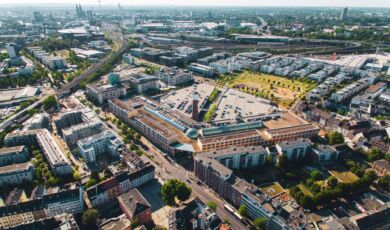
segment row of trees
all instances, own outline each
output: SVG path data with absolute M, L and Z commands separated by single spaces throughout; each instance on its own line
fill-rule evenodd
M 252 223 L 256 230 L 260 230 L 265 229 L 265 226 L 267 221 L 266 219 L 262 217 L 258 217 L 252 221 Z M 239 214 L 243 217 L 248 217 L 247 211 L 247 207 L 243 205 L 241 205 L 238 210 L 237 210 Z
M 54 177 L 52 173 L 44 159 L 42 154 L 40 150 L 34 150 L 33 152 L 34 160 L 31 162 L 34 164 L 35 168 L 35 178 L 37 185 L 39 182 L 39 184 L 43 183 L 44 184 L 53 185 L 57 184 L 61 182 L 60 178 Z

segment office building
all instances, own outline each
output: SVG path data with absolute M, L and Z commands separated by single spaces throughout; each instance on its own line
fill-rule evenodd
M 51 70 L 55 70 L 66 69 L 67 67 L 67 60 L 65 58 L 54 56 L 47 56 L 42 59 L 44 64 Z
M 34 18 L 34 22 L 37 23 L 42 23 L 44 20 L 43 16 L 40 12 L 36 11 L 33 12 Z
M 111 131 L 107 130 L 92 136 L 79 140 L 77 143 L 79 150 L 79 152 L 86 162 L 96 162 L 96 156 L 104 154 L 108 154 L 114 157 L 118 156 L 124 145 L 124 143 L 115 136 Z
M 209 66 L 196 63 L 191 63 L 191 64 L 187 66 L 188 70 L 194 73 L 199 74 L 206 77 L 213 77 L 216 73 L 216 69 L 212 67 Z
M 4 142 L 7 146 L 28 145 L 38 145 L 41 149 L 50 167 L 56 175 L 68 175 L 72 173 L 69 161 L 55 140 L 47 129 L 34 129 L 36 130 L 21 131 L 17 131 L 9 134 L 5 137 Z
M 166 83 L 167 85 L 172 86 L 180 85 L 194 81 L 193 80 L 193 78 L 192 73 L 188 72 L 187 70 L 183 70 L 178 68 L 164 68 L 156 72 L 156 74 L 162 82 Z
M 348 7 L 344 7 L 341 12 L 340 17 L 340 21 L 343 21 L 347 19 L 348 15 Z
M 16 45 L 17 44 L 11 43 L 7 43 L 6 48 L 7 48 L 7 52 L 10 59 L 14 59 L 17 58 Z
M 28 159 L 29 152 L 26 146 L 17 146 L 13 147 L 9 147 L 0 149 L 0 166 L 10 165 L 10 164 L 26 162 Z
M 87 87 L 87 94 L 93 98 L 93 100 L 94 100 L 100 104 L 101 104 L 109 99 L 120 98 L 118 97 L 125 96 L 126 94 L 126 89 L 121 87 L 115 86 L 110 84 L 101 86 L 94 83 L 92 84 L 87 84 L 86 89 Z
M 26 182 L 31 182 L 33 179 L 35 174 L 34 167 L 31 163 L 27 162 L 28 163 L 22 163 L 9 165 L 0 167 L 0 186 L 11 185 L 18 185 L 22 184 Z
M 142 73 L 137 73 L 139 74 L 134 74 L 128 77 L 129 80 L 131 85 L 136 89 L 137 93 L 142 93 L 146 92 L 150 90 L 155 90 L 159 89 L 159 80 L 157 77 Z

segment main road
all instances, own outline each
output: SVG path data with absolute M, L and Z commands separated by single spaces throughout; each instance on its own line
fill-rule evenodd
M 167 160 L 166 158 L 162 156 L 161 152 L 154 147 L 149 141 L 142 137 L 142 141 L 149 149 L 145 151 L 152 158 L 144 157 L 143 159 L 148 161 L 154 165 L 158 169 L 157 176 L 164 180 L 169 179 L 178 179 L 187 183 L 187 185 L 191 187 L 193 195 L 197 197 L 205 203 L 210 201 L 214 202 L 217 206 L 216 214 L 223 220 L 221 221 L 227 220 L 231 225 L 232 229 L 237 230 L 241 230 L 248 229 L 239 219 L 225 209 L 224 206 L 227 202 L 213 191 L 206 186 L 201 183 L 198 183 L 198 181 L 195 177 L 192 171 L 188 171 L 181 166 L 172 161 Z
M 163 181 L 170 179 L 178 179 L 186 183 L 190 186 L 192 190 L 192 194 L 199 198 L 202 202 L 206 203 L 210 201 L 214 202 L 217 206 L 216 214 L 220 217 L 222 221 L 226 220 L 230 223 L 233 230 L 243 230 L 248 229 L 243 223 L 232 214 L 225 209 L 224 206 L 227 202 L 213 191 L 206 186 L 201 183 L 199 184 L 192 171 L 189 171 L 172 161 L 167 160 L 162 154 L 162 152 L 156 148 L 153 144 L 143 137 L 141 137 L 141 141 L 143 145 L 147 146 L 147 149 L 143 148 L 143 146 L 140 146 L 146 153 L 149 156 L 143 155 L 142 158 L 144 161 L 149 162 L 156 168 L 156 176 Z M 108 128 L 119 136 L 120 131 L 115 124 L 110 121 L 106 121 Z

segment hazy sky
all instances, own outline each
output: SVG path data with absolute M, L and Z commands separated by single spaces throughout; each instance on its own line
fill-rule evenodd
M 210 6 L 210 5 L 233 6 L 303 6 L 347 6 L 351 7 L 355 6 L 368 7 L 390 7 L 390 0 L 101 0 L 101 5 L 110 5 L 119 3 L 123 5 L 181 5 L 185 6 L 198 5 L 196 6 L 203 5 Z M 97 4 L 99 0 L 27 0 L 0 0 L 0 5 L 17 4 L 29 5 L 47 3 L 55 4 L 56 3 L 66 3 L 73 4 L 77 3 L 86 4 Z

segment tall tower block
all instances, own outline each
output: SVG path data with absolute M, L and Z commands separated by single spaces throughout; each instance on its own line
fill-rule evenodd
M 193 101 L 192 102 L 192 118 L 193 120 L 198 121 L 199 117 L 199 96 L 197 92 L 193 92 L 192 96 L 191 96 Z

